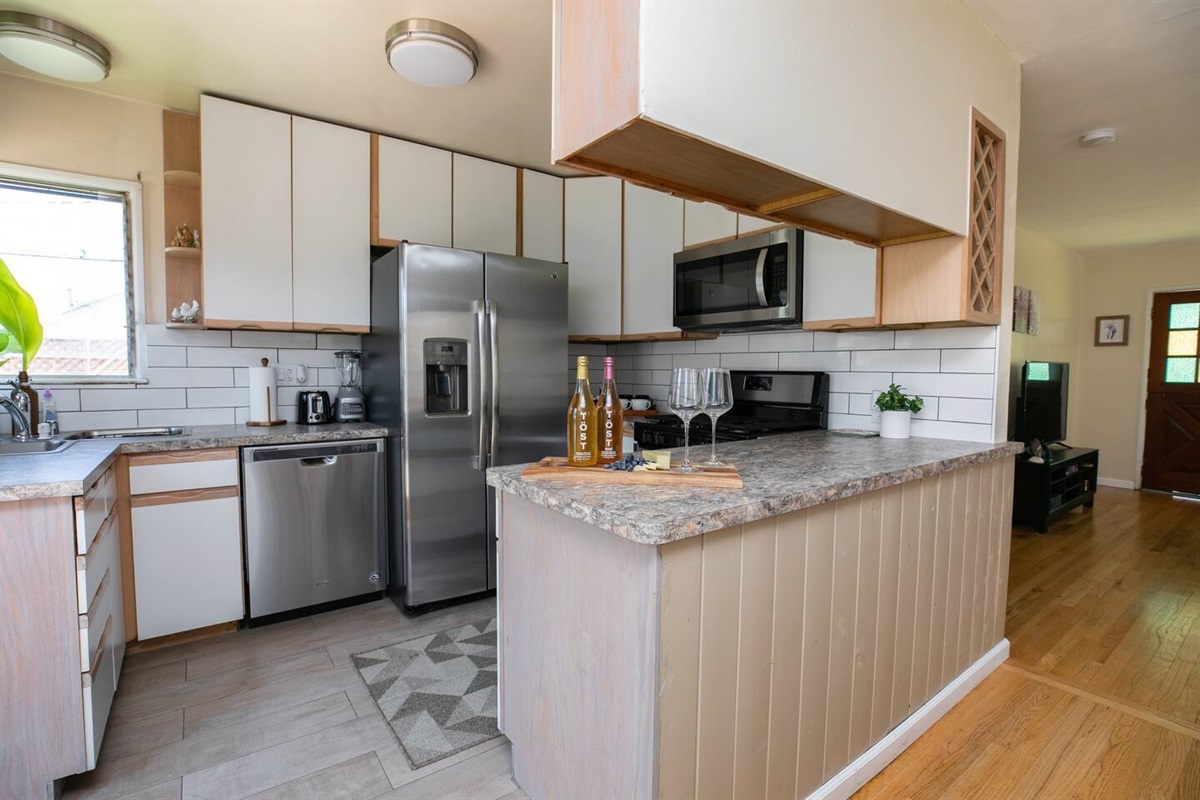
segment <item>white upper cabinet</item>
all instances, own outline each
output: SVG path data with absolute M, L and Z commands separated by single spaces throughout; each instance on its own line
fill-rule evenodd
M 517 169 L 510 166 L 455 153 L 453 159 L 453 247 L 516 256 L 517 184 Z
M 673 255 L 682 249 L 684 238 L 684 200 L 667 194 L 627 183 L 625 187 L 624 214 L 624 334 L 659 333 L 673 330 Z
M 563 261 L 563 179 L 531 170 L 522 170 L 522 256 L 556 262 Z
M 378 244 L 395 244 L 405 240 L 418 243 L 452 247 L 452 157 L 449 151 L 380 136 L 378 140 L 377 182 Z
M 569 304 L 568 330 L 570 334 L 615 336 L 621 334 L 622 181 L 607 176 L 565 179 L 565 259 L 569 265 Z
M 291 116 L 281 113 L 205 96 L 201 98 L 202 193 L 204 294 L 202 311 L 209 325 L 227 323 L 289 328 L 292 320 L 292 225 Z
M 366 330 L 370 323 L 370 134 L 295 116 L 292 133 L 292 193 L 293 249 L 292 282 L 294 329 Z
M 717 204 L 686 201 L 684 213 L 684 246 L 688 247 L 712 241 L 734 237 L 737 232 L 737 214 Z
M 802 311 L 803 327 L 811 329 L 833 329 L 868 326 L 878 324 L 877 303 L 879 289 L 877 278 L 877 249 L 859 244 L 806 231 L 803 235 L 803 290 Z
M 769 228 L 779 226 L 779 222 L 749 216 L 741 214 L 737 214 L 737 234 L 739 237 L 747 235 Z

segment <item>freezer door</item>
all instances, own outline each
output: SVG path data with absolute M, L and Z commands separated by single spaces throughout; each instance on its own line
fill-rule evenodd
M 486 287 L 489 311 L 489 349 L 492 353 L 490 454 L 489 466 L 503 466 L 536 461 L 546 456 L 565 454 L 568 351 L 567 314 L 568 268 L 565 264 L 488 253 L 486 257 Z M 493 488 L 488 490 L 488 586 L 495 589 L 496 506 Z
M 487 550 L 488 520 L 484 474 L 485 456 L 481 379 L 480 332 L 486 330 L 481 301 L 484 296 L 484 259 L 480 253 L 404 243 L 401 247 L 401 303 L 404 310 L 403 335 L 405 401 L 402 474 L 405 485 L 404 528 L 405 605 L 416 606 L 487 590 L 488 585 Z M 426 342 L 464 342 L 467 364 L 463 410 L 445 410 L 443 400 L 427 405 L 426 392 L 446 392 L 454 387 L 442 378 L 426 376 L 426 361 L 432 356 Z

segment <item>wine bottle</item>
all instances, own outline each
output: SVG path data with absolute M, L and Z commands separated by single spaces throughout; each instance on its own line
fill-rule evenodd
M 597 410 L 597 418 L 600 435 L 598 461 L 600 465 L 610 464 L 623 458 L 623 415 L 614 375 L 613 357 L 604 357 L 604 381 Z
M 596 406 L 592 396 L 588 376 L 588 360 L 586 356 L 578 356 L 576 364 L 577 372 L 576 387 L 568 409 L 567 424 L 568 441 L 567 462 L 569 466 L 584 467 L 596 466 L 598 455 L 597 418 Z

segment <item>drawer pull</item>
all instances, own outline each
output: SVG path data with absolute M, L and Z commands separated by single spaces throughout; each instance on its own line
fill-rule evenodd
M 86 616 L 90 627 L 90 621 L 94 616 L 96 607 L 107 587 L 110 576 L 110 570 L 106 570 L 87 609 Z
M 98 644 L 96 654 L 89 669 L 84 678 L 84 686 L 91 686 L 99 669 L 101 663 L 105 654 L 108 639 L 111 632 L 112 624 L 112 617 L 110 616 L 106 623 Z

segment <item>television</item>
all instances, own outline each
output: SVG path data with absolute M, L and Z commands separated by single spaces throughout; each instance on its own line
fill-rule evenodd
M 1057 362 L 1025 361 L 1021 376 L 1021 392 L 1017 402 L 1016 431 L 1018 440 L 1027 443 L 1037 439 L 1044 445 L 1059 442 L 1066 438 L 1067 410 L 1069 383 L 1069 364 Z

